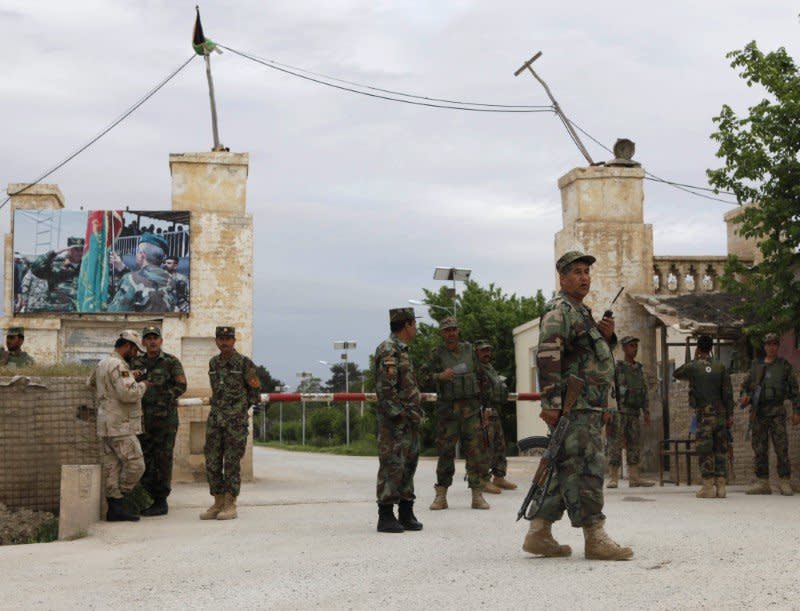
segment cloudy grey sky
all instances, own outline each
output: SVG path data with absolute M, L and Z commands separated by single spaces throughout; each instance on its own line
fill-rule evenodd
M 421 287 L 438 288 L 431 275 L 436 264 L 471 267 L 474 280 L 523 295 L 553 291 L 553 235 L 561 226 L 558 177 L 584 161 L 553 114 L 484 114 L 421 108 L 366 98 L 314 85 L 226 54 L 213 57 L 222 140 L 231 150 L 251 153 L 248 206 L 255 220 L 255 360 L 292 385 L 297 371 L 310 370 L 326 379 L 328 371 L 317 360 L 336 360 L 333 339 L 356 339 L 360 348 L 350 357 L 361 365 L 387 330 L 387 310 L 421 294 Z M 569 116 L 610 147 L 618 136 L 632 138 L 646 170 L 676 181 L 706 186 L 704 169 L 716 166 L 711 119 L 725 102 L 741 111 L 761 97 L 729 68 L 725 53 L 756 39 L 764 50 L 784 46 L 798 57 L 798 9 L 790 1 L 557 2 L 450 0 L 228 0 L 201 3 L 205 35 L 227 46 L 340 78 L 423 95 L 497 103 L 547 104 L 545 92 L 528 74 L 515 79 L 512 72 L 538 49 L 545 53 L 536 66 Z M 123 2 L 83 0 L 79 3 L 0 0 L 4 53 L 0 91 L 3 145 L 0 150 L 1 182 L 30 181 L 96 133 L 190 55 L 195 0 Z M 59 184 L 70 208 L 168 209 L 170 204 L 169 153 L 211 149 L 205 73 L 199 58 L 127 121 L 48 180 Z M 656 254 L 725 254 L 723 215 L 729 207 L 647 181 L 645 217 L 654 227 Z M 594 144 L 586 143 L 596 160 L 609 157 Z M 8 208 L 0 212 L 1 229 L 8 230 Z

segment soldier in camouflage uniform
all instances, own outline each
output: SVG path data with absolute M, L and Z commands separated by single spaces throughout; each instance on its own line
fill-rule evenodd
M 421 530 L 423 526 L 414 515 L 413 506 L 415 498 L 413 478 L 417 467 L 420 449 L 419 428 L 421 417 L 420 394 L 409 352 L 408 344 L 416 335 L 416 320 L 413 307 L 390 309 L 390 325 L 391 335 L 377 347 L 374 358 L 374 375 L 378 401 L 376 409 L 378 424 L 379 468 L 377 478 L 377 501 L 379 509 L 379 519 L 377 527 L 378 532 L 397 532 Z M 399 504 L 399 521 L 394 517 L 393 504 Z
M 176 292 L 176 311 L 184 313 L 188 313 L 190 308 L 189 295 L 189 282 L 187 277 L 183 274 L 177 272 L 179 261 L 178 257 L 169 256 L 165 259 L 164 268 L 173 278 L 175 282 Z
M 712 359 L 713 338 L 702 334 L 698 339 L 695 359 L 676 369 L 673 375 L 676 379 L 689 381 L 689 404 L 695 411 L 697 423 L 696 450 L 703 483 L 701 490 L 696 494 L 697 498 L 726 498 L 728 451 L 733 414 L 733 397 L 730 376 L 725 366 L 720 362 Z
M 639 337 L 625 336 L 620 340 L 625 358 L 616 362 L 615 381 L 615 393 L 618 407 L 614 425 L 614 434 L 610 441 L 608 452 L 610 475 L 607 488 L 616 488 L 618 484 L 622 448 L 626 447 L 626 457 L 629 470 L 629 487 L 652 487 L 654 482 L 641 478 L 639 468 L 641 449 L 641 427 L 639 417 L 640 411 L 644 416 L 644 427 L 649 426 L 650 419 L 648 394 L 642 364 L 635 360 L 638 351 Z
M 117 272 L 124 274 L 119 282 L 119 287 L 108 307 L 109 312 L 150 312 L 161 313 L 174 311 L 176 306 L 176 294 L 175 281 L 171 275 L 161 267 L 168 246 L 166 240 L 161 236 L 147 232 L 141 235 L 136 255 L 137 271 L 129 271 L 115 253 L 112 257 L 112 263 Z
M 505 478 L 507 471 L 506 447 L 500 411 L 507 402 L 509 393 L 505 382 L 505 378 L 496 371 L 492 363 L 492 344 L 487 340 L 483 339 L 477 341 L 475 345 L 483 383 L 488 384 L 488 407 L 489 411 L 487 424 L 489 441 L 489 449 L 488 474 L 495 477 L 490 482 L 487 475 L 484 485 L 484 492 L 500 493 L 503 489 L 510 490 L 516 489 L 517 485 L 509 481 Z
M 449 317 L 442 320 L 439 327 L 445 342 L 433 349 L 427 362 L 422 369 L 423 387 L 429 387 L 435 383 L 437 398 L 435 411 L 437 420 L 436 441 L 438 454 L 436 496 L 430 507 L 431 510 L 447 509 L 447 489 L 452 483 L 455 467 L 455 447 L 459 440 L 465 455 L 468 483 L 472 493 L 472 509 L 490 509 L 482 494 L 483 476 L 488 470 L 488 454 L 483 444 L 480 416 L 479 387 L 477 358 L 471 343 L 459 341 L 459 327 L 455 318 Z
M 14 369 L 14 368 L 30 366 L 35 364 L 33 358 L 26 352 L 22 351 L 22 346 L 24 342 L 24 331 L 23 327 L 10 327 L 6 334 L 6 349 L 0 349 L 0 367 L 4 367 Z
M 746 494 L 772 494 L 769 479 L 769 440 L 770 436 L 777 459 L 777 470 L 779 478 L 779 490 L 782 495 L 789 496 L 794 495 L 789 481 L 791 476 L 788 448 L 785 401 L 790 400 L 793 408 L 792 422 L 795 426 L 800 423 L 800 396 L 797 379 L 790 363 L 777 355 L 779 346 L 779 336 L 774 333 L 769 333 L 763 337 L 765 356 L 763 360 L 754 360 L 748 375 L 741 385 L 740 395 L 743 407 L 751 404 L 751 398 L 757 387 L 760 387 L 757 409 L 751 415 L 755 474 L 758 480 L 755 486 L 747 490 Z
M 60 251 L 50 251 L 39 257 L 31 264 L 30 271 L 37 277 L 48 282 L 48 292 L 46 302 L 40 311 L 73 312 L 77 310 L 77 285 L 83 254 L 85 242 L 84 238 L 76 237 L 70 237 L 67 241 L 67 248 Z M 32 311 L 29 306 L 26 311 Z
M 16 312 L 23 313 L 39 312 L 44 310 L 47 306 L 49 289 L 48 282 L 34 275 L 32 271 L 28 269 L 22 279 L 19 297 Z
M 591 286 L 590 266 L 595 262 L 595 258 L 577 251 L 569 251 L 556 262 L 561 290 L 547 305 L 541 319 L 537 359 L 541 391 L 541 418 L 551 427 L 555 427 L 560 417 L 568 376 L 575 376 L 585 381 L 582 394 L 572 409 L 562 448 L 556 458 L 555 475 L 538 512 L 533 518 L 522 548 L 527 552 L 547 557 L 570 556 L 571 548 L 560 544 L 552 537 L 551 526 L 567 511 L 572 525 L 584 529 L 586 559 L 627 560 L 633 556 L 633 550 L 618 545 L 605 533 L 603 507 L 603 480 L 605 464 L 602 441 L 602 426 L 614 415 L 606 399 L 614 380 L 614 362 L 611 351 L 616 342 L 613 318 L 604 318 L 598 323 L 594 321 L 591 311 L 583 302 Z
M 260 383 L 255 366 L 252 361 L 235 350 L 235 328 L 228 326 L 216 327 L 216 343 L 221 353 L 209 361 L 209 377 L 212 390 L 211 407 L 206 426 L 206 440 L 204 448 L 206 472 L 211 494 L 216 498 L 213 506 L 200 515 L 200 519 L 233 519 L 237 517 L 236 500 L 240 491 L 240 463 L 245 451 L 248 437 L 248 414 L 250 406 L 260 403 Z
M 143 487 L 154 500 L 153 504 L 142 512 L 142 516 L 156 516 L 168 514 L 167 498 L 171 491 L 171 481 L 174 445 L 179 422 L 177 407 L 177 400 L 186 390 L 187 386 L 183 367 L 178 358 L 161 350 L 163 340 L 160 328 L 156 326 L 147 326 L 142 332 L 142 341 L 146 352 L 137 356 L 132 363 L 133 369 L 146 372 L 145 377 L 151 384 L 142 398 L 143 425 L 144 431 L 139 436 L 145 462 L 145 471 L 141 481 Z

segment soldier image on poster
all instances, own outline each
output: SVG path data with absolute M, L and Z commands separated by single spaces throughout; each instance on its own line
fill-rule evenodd
M 76 311 L 77 283 L 81 265 L 85 243 L 84 237 L 69 237 L 67 241 L 67 247 L 58 251 L 51 250 L 37 258 L 32 264 L 30 270 L 37 278 L 44 280 L 48 283 L 48 294 L 41 311 L 63 312 Z
M 167 241 L 161 236 L 147 232 L 140 236 L 136 256 L 137 271 L 129 271 L 117 254 L 112 252 L 111 260 L 115 270 L 123 275 L 118 288 L 108 307 L 109 312 L 171 312 L 176 306 L 176 292 L 175 281 L 169 273 L 161 268 L 168 246 Z

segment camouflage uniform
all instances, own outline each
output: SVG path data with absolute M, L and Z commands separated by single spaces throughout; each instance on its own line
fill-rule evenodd
M 143 452 L 146 469 L 141 481 L 143 488 L 155 499 L 165 499 L 170 495 L 174 445 L 179 422 L 177 407 L 177 400 L 186 390 L 187 386 L 184 371 L 181 363 L 177 357 L 162 351 L 152 359 L 145 353 L 135 358 L 132 364 L 132 369 L 147 370 L 146 379 L 152 383 L 142 398 L 142 404 L 144 431 L 139 437 Z M 148 335 L 149 329 L 144 329 L 143 336 Z
M 255 366 L 251 359 L 235 351 L 229 358 L 225 359 L 218 355 L 209 360 L 209 377 L 212 390 L 211 407 L 206 426 L 206 437 L 204 449 L 206 473 L 212 495 L 231 494 L 235 497 L 239 495 L 241 481 L 240 472 L 240 463 L 245 451 L 248 437 L 248 415 L 249 407 L 260 402 L 260 384 Z
M 189 279 L 183 274 L 176 272 L 172 274 L 175 285 L 175 305 L 178 311 L 184 313 L 188 313 L 190 309 L 189 292 Z
M 572 374 L 586 381 L 582 395 L 572 409 L 564 443 L 557 459 L 556 472 L 537 517 L 552 522 L 560 519 L 565 508 L 574 527 L 590 527 L 603 522 L 603 481 L 605 466 L 602 438 L 602 414 L 609 410 L 607 396 L 614 379 L 614 360 L 610 351 L 617 342 L 615 335 L 610 345 L 600 332 L 588 307 L 571 299 L 562 291 L 548 303 L 541 319 L 537 359 L 540 381 L 542 410 L 561 409 L 562 397 L 566 387 L 564 380 Z
M 374 373 L 378 402 L 376 410 L 378 423 L 379 467 L 377 478 L 377 504 L 394 504 L 415 499 L 413 478 L 417 467 L 420 449 L 419 436 L 419 424 L 421 420 L 420 395 L 408 345 L 392 334 L 377 347 L 374 358 Z
M 5 349 L 0 349 L 0 367 L 3 367 L 13 369 L 20 367 L 30 366 L 35 364 L 34 360 L 26 351 L 21 351 L 11 352 Z
M 790 465 L 788 453 L 788 441 L 786 419 L 787 415 L 784 403 L 787 399 L 792 401 L 793 414 L 800 413 L 800 396 L 797 379 L 790 363 L 779 356 L 772 363 L 766 363 L 762 360 L 754 361 L 747 376 L 741 386 L 741 394 L 752 394 L 761 381 L 761 392 L 758 408 L 752 423 L 752 447 L 755 455 L 754 460 L 755 473 L 758 478 L 769 478 L 769 462 L 768 453 L 770 436 L 777 459 L 777 471 L 780 478 L 785 479 L 790 478 Z
M 76 311 L 77 295 L 77 285 L 80 268 L 80 264 L 75 264 L 65 258 L 56 258 L 56 251 L 50 251 L 35 260 L 32 264 L 30 270 L 32 274 L 41 279 L 47 281 L 48 291 L 46 301 L 38 311 L 54 311 L 65 312 Z M 31 312 L 33 304 L 29 303 L 26 311 Z
M 47 307 L 48 299 L 48 282 L 38 277 L 29 269 L 24 275 L 21 283 L 20 294 L 17 311 L 21 313 L 39 312 L 43 310 Z
M 475 489 L 482 488 L 481 479 L 488 470 L 488 456 L 483 446 L 479 406 L 478 361 L 471 343 L 459 342 L 456 350 L 452 351 L 442 344 L 433 349 L 427 364 L 423 368 L 424 385 L 428 386 L 435 381 L 437 396 L 435 412 L 437 421 L 436 443 L 438 455 L 437 470 L 437 486 L 448 488 L 452 483 L 455 467 L 455 447 L 460 438 L 465 458 L 469 487 Z M 466 365 L 466 372 L 455 376 L 452 380 L 441 380 L 436 376 L 447 369 Z
M 617 395 L 618 412 L 613 425 L 614 433 L 610 440 L 608 451 L 608 461 L 611 466 L 620 466 L 623 445 L 627 447 L 626 461 L 629 466 L 638 465 L 640 461 L 641 445 L 641 426 L 639 414 L 641 412 L 649 417 L 649 401 L 644 377 L 642 364 L 638 362 L 629 363 L 623 359 L 616 362 L 615 381 L 615 391 Z
M 508 400 L 509 392 L 502 376 L 496 371 L 491 363 L 479 363 L 481 374 L 489 387 L 488 391 L 490 410 L 488 421 L 489 451 L 488 467 L 491 474 L 499 478 L 504 478 L 507 472 L 506 446 L 500 413 L 501 409 Z
M 733 397 L 730 377 L 725 367 L 721 362 L 707 359 L 696 359 L 679 367 L 674 373 L 674 378 L 689 381 L 689 406 L 695 409 L 697 424 L 696 448 L 701 474 L 704 479 L 727 478 L 727 468 L 729 437 L 727 422 L 733 416 Z
M 171 312 L 175 310 L 176 302 L 176 294 L 175 281 L 169 273 L 157 266 L 147 264 L 139 270 L 130 272 L 123 275 L 116 293 L 108 307 L 108 312 Z

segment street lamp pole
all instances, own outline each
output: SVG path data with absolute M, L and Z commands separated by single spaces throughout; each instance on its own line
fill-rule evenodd
M 305 400 L 301 400 L 302 412 L 302 445 L 306 445 L 306 404 Z M 305 380 L 313 377 L 313 374 L 310 372 L 303 371 L 301 372 L 297 372 L 296 376 L 301 379 L 301 385 Z
M 466 282 L 469 280 L 472 270 L 467 268 L 447 267 L 436 267 L 435 269 L 433 278 L 436 280 L 451 281 L 453 282 L 453 317 L 456 317 L 456 295 L 457 297 L 456 281 Z
M 356 341 L 352 340 L 346 341 L 334 341 L 334 350 L 342 350 L 341 358 L 344 363 L 345 373 L 345 392 L 349 392 L 349 371 L 348 350 L 352 349 L 356 349 L 357 345 Z M 350 446 L 350 423 L 349 400 L 347 400 L 345 405 L 346 415 L 346 445 Z

